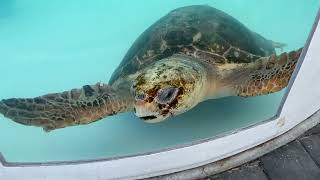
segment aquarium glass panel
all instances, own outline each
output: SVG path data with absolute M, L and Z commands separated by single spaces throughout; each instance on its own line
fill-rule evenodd
M 0 110 L 5 116 L 0 115 L 0 151 L 8 162 L 43 162 L 83 160 L 120 157 L 152 152 L 184 145 L 227 134 L 271 119 L 276 115 L 285 91 L 286 75 L 273 79 L 271 85 L 249 80 L 255 78 L 262 80 L 269 78 L 278 72 L 264 74 L 278 63 L 269 59 L 286 62 L 288 57 L 299 56 L 288 52 L 299 50 L 304 46 L 312 28 L 320 4 L 320 0 L 271 0 L 267 1 L 241 0 L 122 0 L 67 0 L 44 1 L 32 0 L 0 0 L 0 99 L 4 99 Z M 9 99 L 12 98 L 33 98 L 47 94 L 69 91 L 69 92 L 38 99 Z M 88 122 L 87 123 L 89 124 L 62 128 L 65 124 L 70 125 Z M 46 131 L 38 127 L 22 124 L 45 125 Z M 107 86 L 113 74 L 112 87 Z M 277 84 L 282 84 L 282 88 L 272 87 Z M 145 123 L 163 120 L 168 119 L 158 123 Z M 136 40 L 144 31 L 144 36 Z M 284 51 L 289 53 L 279 57 Z M 16 123 L 7 117 L 15 118 Z M 81 90 L 68 91 L 74 88 Z

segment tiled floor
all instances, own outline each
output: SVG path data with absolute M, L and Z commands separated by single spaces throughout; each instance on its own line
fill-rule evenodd
M 220 174 L 216 175 L 206 178 L 208 180 L 320 180 L 320 125 L 318 125 L 310 130 L 302 136 L 294 141 L 261 157 L 254 161 L 233 169 Z

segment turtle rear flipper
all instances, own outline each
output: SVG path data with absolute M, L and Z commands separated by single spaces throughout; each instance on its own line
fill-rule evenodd
M 243 64 L 235 69 L 231 70 L 232 71 L 224 80 L 224 84 L 231 86 L 233 90 L 234 95 L 243 96 L 243 97 L 263 95 L 279 91 L 287 86 L 302 51 L 302 47 L 301 49 L 287 53 L 283 53 L 279 56 L 273 55 L 266 57 L 261 58 L 255 62 Z
M 43 127 L 44 131 L 48 131 L 69 126 L 92 123 L 105 117 L 113 115 L 122 112 L 130 111 L 132 108 L 132 98 L 127 92 L 119 90 L 114 90 L 111 86 L 98 83 L 98 84 L 89 86 L 88 84 L 79 89 L 75 89 L 59 93 L 49 94 L 34 98 L 16 98 L 1 100 L 0 103 L 0 113 L 18 123 L 22 124 Z

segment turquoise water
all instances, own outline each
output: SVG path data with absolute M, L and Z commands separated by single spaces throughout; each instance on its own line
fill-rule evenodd
M 130 1 L 100 0 L 87 1 L 83 0 L 54 1 L 18 0 L 0 0 L 0 80 L 1 84 L 0 99 L 14 97 L 32 97 L 52 92 L 58 92 L 102 81 L 107 82 L 113 72 L 135 39 L 149 26 L 172 9 L 183 6 L 197 4 L 207 4 L 222 10 L 237 18 L 251 29 L 269 39 L 287 44 L 286 50 L 296 49 L 304 45 L 312 26 L 317 10 L 320 6 L 320 0 L 271 0 L 267 1 L 245 0 L 232 0 L 228 1 L 216 0 L 155 0 L 151 1 L 143 0 Z M 145 124 L 131 113 L 127 113 L 105 119 L 89 125 L 68 128 L 46 133 L 39 128 L 22 126 L 0 116 L 0 150 L 7 160 L 13 162 L 34 162 L 78 160 L 114 157 L 152 151 L 211 137 L 265 120 L 276 115 L 284 91 L 270 95 L 252 98 L 244 98 L 234 97 L 208 101 L 201 104 L 189 112 L 165 122 L 158 124 Z

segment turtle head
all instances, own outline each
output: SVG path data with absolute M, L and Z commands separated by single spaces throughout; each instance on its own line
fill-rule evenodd
M 197 66 L 191 62 L 185 61 L 178 59 L 164 59 L 146 68 L 139 72 L 135 79 L 131 90 L 135 97 L 135 114 L 146 122 L 153 123 L 162 121 L 170 117 L 186 112 L 200 102 L 203 91 L 202 85 L 203 83 L 203 71 Z

